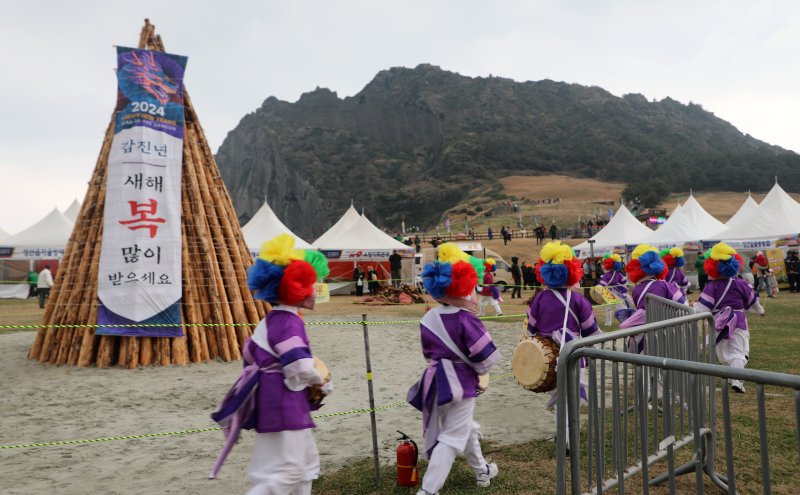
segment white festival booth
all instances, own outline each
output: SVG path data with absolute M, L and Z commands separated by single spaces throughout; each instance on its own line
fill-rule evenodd
M 289 234 L 295 238 L 295 248 L 300 249 L 312 249 L 311 245 L 296 235 L 280 221 L 266 201 L 247 224 L 242 227 L 242 232 L 247 246 L 253 258 L 257 256 L 263 243 L 280 234 L 285 233 Z
M 75 198 L 70 205 L 64 212 L 64 216 L 66 216 L 70 221 L 75 222 L 80 212 L 81 207 L 81 203 Z
M 625 254 L 626 245 L 637 244 L 641 238 L 649 235 L 653 232 L 636 219 L 625 206 L 621 205 L 609 221 L 603 228 L 590 238 L 594 243 L 594 254 L 597 258 L 609 250 L 621 255 Z M 584 241 L 573 248 L 579 258 L 586 258 L 591 255 L 590 242 Z
M 39 271 L 40 267 L 35 262 L 42 260 L 47 260 L 55 274 L 58 262 L 63 257 L 65 248 L 75 224 L 55 207 L 49 214 L 30 227 L 14 235 L 0 240 L 0 272 L 3 282 L 0 286 L 0 298 L 27 298 L 29 286 L 25 282 L 29 270 Z
M 320 250 L 328 259 L 331 272 L 329 278 L 340 281 L 351 280 L 355 266 L 360 265 L 365 273 L 370 265 L 378 272 L 378 278 L 382 280 L 389 279 L 391 275 L 388 260 L 394 250 L 404 257 L 402 275 L 403 280 L 410 280 L 414 248 L 406 245 L 389 236 L 369 221 L 365 215 L 359 215 L 352 206 L 336 224 L 311 245 Z M 353 288 L 349 284 L 330 284 L 331 293 L 342 287 Z
M 338 221 L 324 233 L 312 243 L 313 247 L 317 248 L 321 245 L 325 245 L 329 241 L 348 229 L 359 220 L 360 216 L 351 202 L 350 206 Z
M 705 244 L 711 244 L 722 239 L 736 249 L 753 250 L 776 248 L 797 245 L 797 236 L 800 231 L 800 204 L 792 198 L 776 183 L 767 195 L 755 209 L 748 207 L 749 212 L 737 213 L 726 225 L 725 229 L 713 235 L 704 237 Z
M 639 240 L 636 244 L 647 243 L 659 249 L 677 247 L 698 251 L 702 248 L 699 242 L 724 230 L 725 225 L 708 213 L 691 194 L 684 204 L 672 214 L 669 218 L 660 228 Z

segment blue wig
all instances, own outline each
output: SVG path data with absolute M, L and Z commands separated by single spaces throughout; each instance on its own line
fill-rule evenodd
M 664 270 L 666 266 L 664 262 L 661 259 L 657 251 L 647 251 L 638 258 L 641 268 L 647 275 L 654 276 L 661 274 Z
M 674 260 L 674 265 L 676 268 L 680 268 L 684 266 L 685 266 L 686 260 L 684 256 L 679 256 L 681 257 L 675 257 Z
M 263 300 L 270 302 L 274 302 L 279 300 L 278 290 L 284 273 L 284 268 L 280 266 L 273 264 L 261 258 L 256 258 L 255 264 L 248 269 L 248 286 L 250 290 L 254 292 L 254 299 Z
M 427 263 L 421 275 L 425 289 L 435 299 L 439 299 L 443 297 L 445 293 L 445 289 L 451 285 L 452 281 L 452 265 L 448 262 L 442 262 L 436 261 L 435 263 Z
M 625 266 L 624 263 L 616 261 L 615 261 L 613 265 L 612 270 L 617 271 L 623 271 Z
M 565 287 L 567 285 L 568 277 L 568 269 L 564 264 L 544 263 L 539 270 L 542 279 L 547 286 L 553 288 Z
M 719 260 L 717 266 L 719 274 L 723 277 L 730 278 L 734 277 L 738 274 L 740 267 L 740 263 L 738 259 L 733 255 L 729 260 Z

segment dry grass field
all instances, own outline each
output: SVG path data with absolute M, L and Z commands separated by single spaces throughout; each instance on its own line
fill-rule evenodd
M 504 224 L 516 229 L 520 213 L 526 226 L 531 227 L 534 221 L 548 226 L 554 221 L 559 227 L 572 228 L 578 224 L 579 217 L 584 221 L 592 215 L 605 216 L 609 207 L 616 208 L 626 184 L 560 175 L 544 175 L 540 176 L 510 176 L 499 179 L 504 194 L 510 199 L 475 198 L 462 202 L 444 215 L 450 218 L 454 229 L 462 229 L 465 218 L 476 231 L 483 232 L 490 226 L 497 232 Z M 726 222 L 739 208 L 747 197 L 747 193 L 740 192 L 718 191 L 709 192 L 695 191 L 694 195 L 697 200 L 709 213 L 722 222 Z M 677 204 L 685 202 L 689 195 L 688 191 L 671 195 L 658 206 L 672 211 Z M 515 214 L 505 204 L 515 202 L 520 210 Z M 752 193 L 753 198 L 760 202 L 767 193 Z M 548 199 L 558 198 L 560 202 L 547 204 Z M 463 209 L 473 211 L 473 215 L 464 215 Z M 800 201 L 800 194 L 792 193 L 794 199 Z M 492 210 L 491 216 L 486 217 L 485 212 Z M 545 204 L 536 203 L 543 199 Z

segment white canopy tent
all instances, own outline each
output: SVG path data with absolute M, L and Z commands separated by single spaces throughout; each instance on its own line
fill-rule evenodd
M 360 216 L 352 204 L 350 206 L 342 216 L 335 224 L 312 243 L 312 246 L 318 248 L 322 245 L 326 244 L 340 233 L 345 231 L 348 229 L 359 220 Z
M 660 248 L 680 246 L 688 242 L 695 242 L 706 239 L 723 230 L 725 226 L 705 210 L 691 194 L 683 205 L 657 230 L 652 232 L 638 241 L 640 243 L 647 243 Z
M 640 239 L 652 233 L 652 231 L 636 219 L 624 205 L 621 205 L 606 225 L 591 238 L 594 242 L 594 246 L 595 256 L 615 247 L 638 243 Z M 574 248 L 580 257 L 584 258 L 590 256 L 590 246 L 588 241 L 585 241 Z
M 738 214 L 728 222 L 727 228 L 710 236 L 705 236 L 703 240 L 717 240 L 776 239 L 781 237 L 797 235 L 800 231 L 800 204 L 792 198 L 776 183 L 757 208 L 746 215 L 739 216 Z
M 376 256 L 379 257 L 388 258 L 392 250 L 405 251 L 414 249 L 400 242 L 383 232 L 367 219 L 366 215 L 360 215 L 348 226 L 336 232 L 332 236 L 322 239 L 325 235 L 313 243 L 314 247 L 324 251 L 336 250 L 349 251 L 361 251 L 365 253 L 369 251 L 377 251 L 386 252 L 386 256 Z M 349 209 L 338 223 L 325 234 L 327 234 L 341 223 L 350 212 Z
M 74 223 L 76 220 L 80 212 L 81 204 L 76 198 L 70 205 L 64 212 L 65 216 Z
M 731 225 L 734 225 L 739 222 L 741 218 L 745 218 L 750 215 L 753 211 L 757 210 L 759 205 L 748 192 L 748 197 L 743 203 L 737 211 L 725 224 L 726 228 L 730 228 Z
M 0 228 L 0 242 L 1 242 L 5 239 L 9 238 L 11 236 L 7 232 Z
M 29 270 L 34 269 L 34 260 L 59 260 L 63 257 L 65 248 L 73 229 L 74 224 L 55 207 L 49 214 L 30 227 L 14 235 L 0 240 L 0 254 L 3 258 L 0 262 L 0 268 L 2 279 L 6 282 L 16 281 L 20 283 L 5 283 L 0 286 L 0 298 L 18 298 L 23 299 L 28 296 L 29 287 L 24 278 Z
M 30 227 L 0 242 L 0 247 L 13 249 L 13 253 L 4 257 L 14 259 L 57 259 L 62 257 L 67 243 L 75 224 L 55 207 L 49 214 Z
M 292 235 L 296 239 L 295 248 L 302 249 L 313 249 L 311 245 L 296 235 L 280 221 L 266 201 L 247 224 L 242 227 L 242 232 L 246 243 L 251 253 L 257 254 L 263 242 L 267 241 L 280 234 L 285 233 Z

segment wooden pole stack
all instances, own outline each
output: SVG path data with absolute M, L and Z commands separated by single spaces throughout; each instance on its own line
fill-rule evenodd
M 182 175 L 182 260 L 183 292 L 182 319 L 183 323 L 242 324 L 257 323 L 265 314 L 269 306 L 253 299 L 246 285 L 246 269 L 252 262 L 232 203 L 189 96 L 185 93 L 185 126 Z M 43 363 L 86 367 L 95 364 L 101 369 L 117 365 L 128 368 L 153 365 L 181 365 L 219 359 L 226 361 L 240 359 L 242 346 L 253 330 L 248 326 L 204 326 L 184 325 L 184 338 L 98 336 L 93 328 L 40 328 L 28 356 Z M 114 132 L 113 114 L 84 201 L 67 246 L 41 325 L 96 325 L 99 300 L 97 296 L 99 260 L 102 241 L 107 165 Z M 160 36 L 155 34 L 155 27 L 146 19 L 138 43 L 138 48 L 165 51 Z

